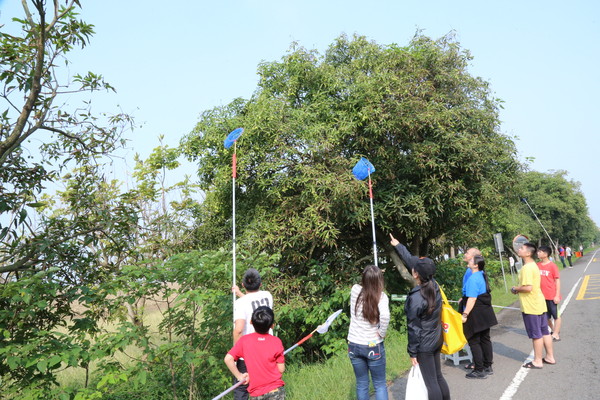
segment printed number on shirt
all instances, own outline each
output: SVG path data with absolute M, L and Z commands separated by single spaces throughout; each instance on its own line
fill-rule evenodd
M 263 306 L 271 307 L 269 303 L 269 299 L 267 298 L 262 298 L 264 299 L 256 300 L 255 300 L 251 302 L 253 311 L 257 309 L 258 307 Z

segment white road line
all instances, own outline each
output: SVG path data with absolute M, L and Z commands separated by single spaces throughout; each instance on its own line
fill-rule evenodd
M 584 273 L 588 271 L 587 270 L 590 264 L 594 259 L 599 250 L 596 250 L 596 251 L 590 259 L 590 260 L 586 266 L 584 270 Z
M 566 307 L 570 301 L 573 295 L 575 290 L 579 284 L 582 278 L 581 276 L 574 285 L 569 293 L 567 297 L 560 308 L 559 312 L 560 312 L 561 316 L 563 314 Z
M 530 370 L 526 368 L 520 367 L 519 371 L 518 371 L 509 385 L 505 390 L 500 399 L 501 400 L 511 400 L 516 393 L 520 385 L 525 379 Z M 559 312 L 562 315 L 564 311 L 571 299 L 582 278 L 580 277 L 576 283 L 574 284 L 567 297 L 560 308 Z M 534 359 L 534 354 L 533 349 L 528 357 L 524 362 L 525 363 L 529 362 Z M 587 271 L 587 268 L 594 258 L 599 250 L 597 250 L 592 257 L 586 266 L 584 273 Z

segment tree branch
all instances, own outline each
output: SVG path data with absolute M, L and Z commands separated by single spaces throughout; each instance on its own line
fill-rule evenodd
M 40 15 L 40 30 L 37 37 L 34 73 L 31 79 L 32 83 L 32 87 L 11 134 L 6 140 L 0 143 L 0 165 L 1 167 L 9 156 L 14 150 L 26 137 L 22 137 L 25 126 L 35 106 L 42 88 L 41 82 L 44 63 L 46 37 L 44 28 L 45 24 L 45 11 L 41 2 L 34 2 Z M 33 133 L 36 130 L 29 130 L 29 135 Z M 22 1 L 26 8 L 25 0 Z
M 63 12 L 59 14 L 58 11 L 59 7 L 58 0 L 53 0 L 54 4 L 54 17 L 52 21 L 48 24 L 45 30 L 47 34 L 50 30 L 51 30 L 59 19 L 60 19 L 70 11 L 73 7 L 75 0 L 73 0 L 68 4 Z
M 32 16 L 30 12 L 27 4 L 27 0 L 22 0 L 21 2 L 26 15 L 26 16 L 27 21 L 32 25 L 30 26 L 34 26 L 34 22 Z
M 0 273 L 21 271 L 25 267 L 34 267 L 39 260 L 34 258 L 37 252 L 37 248 L 33 242 L 33 248 L 24 256 L 19 260 L 9 265 L 0 268 Z M 98 227 L 95 227 L 79 232 L 73 234 L 62 238 L 51 243 L 47 247 L 51 248 L 56 247 L 61 244 L 78 236 L 89 234 L 95 232 L 99 232 L 103 233 L 105 237 L 112 241 L 114 243 L 116 243 L 115 240 L 105 233 L 102 228 Z
M 56 128 L 43 125 L 39 127 L 41 129 L 57 133 L 70 139 L 74 140 L 78 142 L 88 151 L 95 154 L 100 154 L 102 153 L 91 149 L 90 149 L 88 145 L 79 137 L 75 135 L 70 134 L 63 130 Z

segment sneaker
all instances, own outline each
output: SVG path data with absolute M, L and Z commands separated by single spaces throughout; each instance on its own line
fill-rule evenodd
M 487 374 L 483 371 L 471 371 L 465 375 L 466 378 L 471 379 L 485 379 L 487 378 Z
M 485 367 L 483 371 L 487 375 L 492 375 L 494 374 L 493 370 L 491 366 L 487 367 Z

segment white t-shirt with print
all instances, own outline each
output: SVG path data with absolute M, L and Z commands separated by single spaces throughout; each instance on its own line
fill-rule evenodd
M 244 335 L 255 332 L 253 325 L 251 323 L 251 318 L 255 309 L 261 306 L 266 306 L 273 309 L 273 299 L 271 294 L 267 291 L 261 291 L 247 293 L 246 295 L 236 300 L 234 306 L 234 320 L 236 321 L 242 319 L 246 321 L 242 335 Z M 272 334 L 272 329 L 268 332 Z

